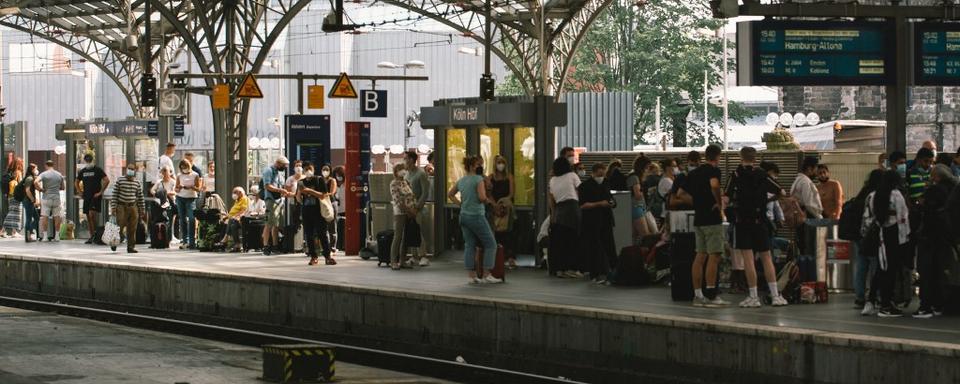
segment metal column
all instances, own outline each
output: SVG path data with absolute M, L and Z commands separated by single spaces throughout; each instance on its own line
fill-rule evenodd
M 911 70 L 909 60 L 912 56 L 911 43 L 908 31 L 909 25 L 905 17 L 899 15 L 895 20 L 897 44 L 896 61 L 896 85 L 886 87 L 886 93 L 887 121 L 885 141 L 887 152 L 906 150 L 906 123 L 908 80 L 908 74 Z

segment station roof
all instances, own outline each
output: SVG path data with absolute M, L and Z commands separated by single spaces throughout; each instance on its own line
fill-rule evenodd
M 54 36 L 58 34 L 72 34 L 86 36 L 103 44 L 115 48 L 120 48 L 124 39 L 128 34 L 129 23 L 132 21 L 139 26 L 143 14 L 142 10 L 145 0 L 132 0 L 127 7 L 124 1 L 108 0 L 1 0 L 0 5 L 0 14 L 17 16 L 49 25 L 54 28 L 47 33 Z

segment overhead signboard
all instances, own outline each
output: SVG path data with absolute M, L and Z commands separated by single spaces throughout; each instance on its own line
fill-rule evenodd
M 105 136 L 127 137 L 132 136 L 150 136 L 151 126 L 156 126 L 157 120 L 126 120 L 124 121 L 109 121 L 85 123 L 84 127 L 86 135 L 90 137 Z
M 960 25 L 952 23 L 922 22 L 914 24 L 914 84 L 927 86 L 948 85 L 960 85 Z
M 823 21 L 792 21 L 765 20 L 738 23 L 737 37 L 738 57 L 738 85 L 888 85 L 894 82 L 897 69 L 895 65 L 895 30 L 893 22 Z
M 387 117 L 387 90 L 362 90 L 360 100 L 361 107 L 360 114 L 361 117 L 370 117 L 383 118 Z
M 213 86 L 212 93 L 212 107 L 215 109 L 226 109 L 230 108 L 230 102 L 229 85 L 225 84 L 218 84 Z
M 307 87 L 307 107 L 310 109 L 324 109 L 325 105 L 324 85 L 311 85 Z
M 341 73 L 339 77 L 334 84 L 330 91 L 329 98 L 358 98 L 358 95 L 349 77 L 346 73 Z
M 252 73 L 248 73 L 244 78 L 237 90 L 237 98 L 263 98 L 263 94 Z
M 185 88 L 170 88 L 168 89 L 159 89 L 158 116 L 186 116 L 187 94 Z

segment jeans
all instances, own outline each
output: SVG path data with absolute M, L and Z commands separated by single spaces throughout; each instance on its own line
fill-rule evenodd
M 459 218 L 461 228 L 464 240 L 464 259 L 466 270 L 476 270 L 476 262 L 477 246 L 483 247 L 483 266 L 484 270 L 492 270 L 494 266 L 497 249 L 496 241 L 488 222 L 484 215 L 477 215 L 461 214 Z
M 24 217 L 24 231 L 25 235 L 31 233 L 28 231 L 34 231 L 39 237 L 39 214 L 34 204 L 28 199 L 24 199 L 21 204 L 22 204 Z
M 865 300 L 867 296 L 867 281 L 870 276 L 870 271 L 876 268 L 877 258 L 873 257 L 869 257 L 861 253 L 859 241 L 855 241 L 851 243 L 851 252 L 855 262 L 854 269 L 854 291 L 856 300 Z M 875 291 L 870 296 L 875 296 L 876 286 L 871 286 L 871 291 Z
M 181 232 L 180 240 L 182 244 L 186 244 L 191 247 L 195 247 L 196 243 L 195 236 L 195 222 L 194 209 L 196 198 L 184 198 L 179 196 L 176 198 L 176 202 L 178 213 L 178 220 Z

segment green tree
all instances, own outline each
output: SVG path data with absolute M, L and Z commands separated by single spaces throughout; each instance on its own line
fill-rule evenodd
M 722 84 L 722 39 L 711 33 L 721 27 L 725 21 L 713 19 L 706 0 L 652 0 L 644 2 L 614 0 L 612 4 L 601 14 L 585 37 L 574 59 L 569 78 L 565 87 L 565 91 L 629 91 L 635 94 L 635 142 L 642 143 L 645 134 L 653 131 L 657 96 L 661 98 L 661 128 L 673 135 L 674 145 L 694 145 L 721 141 L 711 133 L 705 133 L 701 123 L 691 129 L 692 143 L 685 143 L 686 117 L 691 108 L 702 115 L 704 72 L 708 74 L 708 87 L 712 89 Z M 729 114 L 732 121 L 744 122 L 752 113 L 736 103 L 729 103 Z M 722 108 L 711 104 L 708 108 L 711 127 L 722 127 Z M 690 94 L 687 105 L 682 105 L 682 92 Z M 731 54 L 729 69 L 735 68 Z

